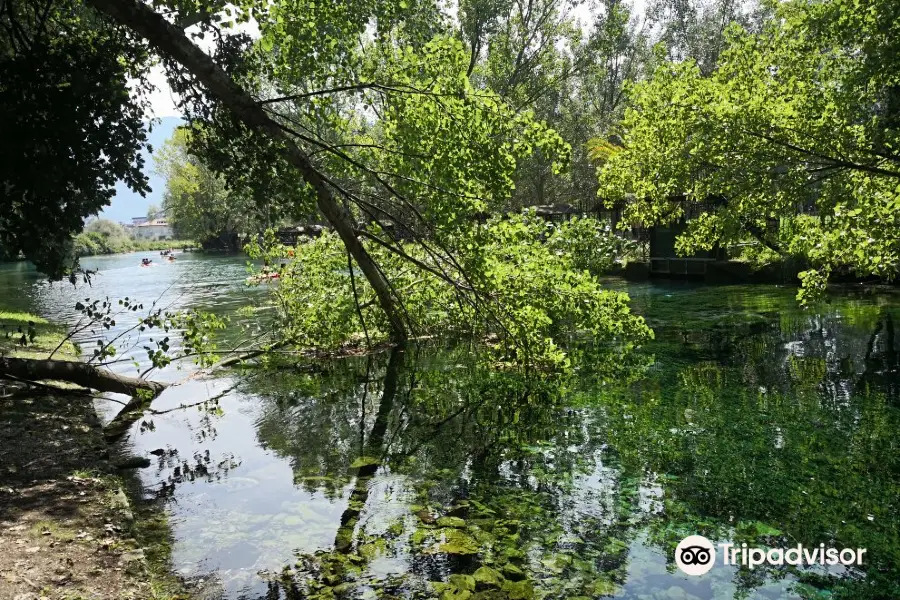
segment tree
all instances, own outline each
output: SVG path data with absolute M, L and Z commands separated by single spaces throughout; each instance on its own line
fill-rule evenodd
M 437 33 L 417 17 L 404 21 L 403 16 L 428 13 L 428 2 L 399 11 L 395 3 L 353 2 L 337 5 L 294 1 L 253 7 L 263 33 L 256 52 L 243 52 L 241 43 L 221 42 L 217 62 L 190 42 L 178 28 L 141 3 L 89 0 L 92 5 L 143 37 L 175 64 L 173 76 L 191 96 L 191 116 L 211 130 L 233 134 L 233 141 L 253 151 L 278 171 L 299 174 L 348 252 L 351 273 L 356 262 L 380 307 L 394 341 L 406 340 L 411 322 L 404 311 L 404 294 L 395 288 L 371 253 L 377 247 L 437 279 L 464 303 L 495 321 L 512 344 L 524 344 L 523 353 L 553 351 L 552 337 L 515 336 L 497 315 L 506 309 L 495 293 L 509 294 L 530 281 L 496 277 L 484 254 L 491 245 L 490 233 L 477 225 L 479 215 L 501 204 L 509 194 L 516 162 L 537 149 L 564 165 L 567 146 L 557 135 L 527 113 L 518 114 L 494 94 L 474 90 L 465 74 L 470 57 L 458 41 Z M 591 304 L 598 312 L 588 318 L 592 323 L 610 322 L 597 330 L 614 338 L 640 340 L 650 332 L 629 314 L 624 296 L 603 290 L 585 273 L 574 274 L 571 284 L 590 301 L 575 307 L 561 300 L 562 310 L 578 313 Z M 525 306 L 510 315 L 524 333 L 535 314 Z M 411 235 L 422 254 L 410 255 L 397 234 Z M 551 252 L 544 246 L 534 252 L 534 260 L 550 260 Z M 357 227 L 354 217 L 376 223 L 373 227 Z M 373 22 L 377 24 L 373 37 L 361 37 Z M 360 107 L 354 111 L 340 111 L 346 104 Z M 253 89 L 263 98 L 257 101 L 247 90 Z M 231 161 L 230 171 L 245 168 Z
M 629 8 L 617 0 L 606 0 L 592 5 L 591 23 L 583 23 L 575 18 L 576 10 L 585 3 L 568 0 L 539 0 L 532 2 L 474 0 L 460 3 L 460 36 L 470 49 L 471 55 L 468 72 L 475 86 L 493 90 L 518 111 L 532 111 L 536 117 L 555 129 L 573 149 L 569 169 L 554 173 L 553 158 L 538 151 L 520 161 L 515 177 L 516 186 L 509 207 L 566 202 L 590 211 L 596 203 L 596 180 L 593 166 L 587 157 L 586 142 L 599 130 L 606 130 L 620 118 L 623 82 L 640 77 L 644 63 L 651 58 L 645 33 L 637 25 Z
M 157 172 L 166 179 L 166 190 L 164 196 L 164 211 L 177 236 L 223 247 L 233 250 L 239 250 L 239 235 L 258 234 L 275 223 L 267 220 L 268 215 L 257 210 L 255 203 L 246 195 L 237 190 L 228 190 L 223 178 L 210 170 L 201 159 L 189 152 L 191 129 L 179 127 L 154 157 Z M 271 205 L 278 206 L 274 198 Z
M 148 220 L 153 220 L 159 218 L 162 212 L 160 208 L 157 204 L 153 203 L 148 206 L 146 215 Z
M 815 4 L 792 2 L 778 5 L 776 17 L 755 34 L 733 24 L 727 33 L 728 45 L 717 68 L 707 77 L 693 61 L 660 66 L 650 81 L 634 86 L 623 124 L 624 142 L 600 170 L 601 194 L 614 199 L 634 194 L 625 216 L 648 224 L 672 222 L 684 215 L 684 204 L 673 200 L 684 193 L 688 202 L 709 200 L 716 205 L 688 222 L 687 232 L 678 238 L 677 249 L 683 253 L 749 240 L 755 241 L 754 258 L 796 257 L 811 267 L 801 274 L 803 301 L 822 291 L 831 273 L 838 271 L 892 279 L 900 268 L 900 141 L 898 87 L 900 76 L 896 38 L 887 31 L 897 27 L 898 6 L 892 2 L 874 2 L 859 14 L 851 1 L 834 0 Z
M 605 245 L 617 245 L 621 240 L 598 229 L 594 219 L 576 219 L 556 227 L 530 212 L 492 220 L 460 233 L 460 244 L 470 249 L 457 255 L 475 295 L 448 284 L 440 271 L 427 268 L 429 256 L 418 243 L 402 244 L 403 257 L 383 247 L 374 247 L 371 253 L 403 301 L 405 316 L 415 334 L 445 339 L 498 339 L 493 355 L 503 361 L 549 371 L 566 370 L 572 363 L 563 344 L 578 338 L 619 341 L 623 356 L 629 348 L 652 335 L 641 318 L 629 313 L 626 295 L 607 290 L 586 270 L 610 263 L 612 253 Z M 316 239 L 293 248 L 274 243 L 248 246 L 251 257 L 279 265 L 279 285 L 271 291 L 281 320 L 280 333 L 306 347 L 332 348 L 357 341 L 364 335 L 371 342 L 384 340 L 389 325 L 377 309 L 372 292 L 358 283 L 337 237 L 327 232 Z M 412 269 L 410 263 L 424 265 L 425 269 Z
M 144 44 L 130 36 L 125 29 L 101 18 L 75 0 L 0 1 L 0 140 L 0 247 L 7 256 L 22 253 L 52 278 L 60 278 L 71 265 L 71 237 L 82 229 L 84 219 L 109 204 L 117 180 L 122 180 L 133 190 L 144 194 L 149 189 L 142 171 L 141 149 L 145 143 L 144 96 L 148 57 Z M 126 86 L 129 80 L 138 82 L 131 94 Z
M 102 236 L 110 240 L 128 240 L 128 235 L 124 228 L 117 223 L 108 219 L 92 219 L 84 228 L 84 233 L 94 233 Z
M 146 309 L 143 304 L 125 297 L 114 304 L 109 298 L 92 301 L 88 298 L 75 303 L 74 310 L 80 315 L 53 349 L 35 344 L 34 334 L 22 336 L 21 346 L 31 345 L 30 353 L 45 350 L 49 351 L 45 358 L 24 358 L 0 356 L 0 379 L 29 387 L 90 398 L 90 390 L 130 395 L 131 399 L 104 429 L 107 440 L 112 441 L 123 435 L 155 398 L 171 384 L 146 379 L 149 373 L 179 360 L 190 358 L 201 367 L 211 367 L 220 357 L 212 334 L 225 327 L 225 321 L 214 315 L 193 310 L 169 311 L 150 304 L 141 317 L 133 318 Z M 132 362 L 138 369 L 138 377 L 111 372 L 108 367 L 111 363 Z M 239 353 L 217 363 L 223 367 L 257 356 L 261 352 Z M 150 366 L 141 371 L 133 353 L 139 349 L 147 352 Z M 132 320 L 132 324 L 109 336 L 104 333 L 115 326 L 117 320 Z M 179 331 L 180 345 L 170 345 L 169 333 Z M 90 337 L 91 345 L 84 349 L 76 340 L 86 335 Z M 65 381 L 76 386 L 63 387 L 52 384 L 46 381 Z M 72 355 L 79 360 L 56 358 L 62 352 Z
M 658 29 L 655 39 L 663 43 L 668 59 L 674 62 L 693 60 L 705 76 L 711 73 L 716 67 L 727 42 L 726 31 L 733 22 L 750 31 L 757 31 L 767 19 L 771 17 L 768 4 L 754 0 L 655 0 L 648 5 L 647 16 L 651 25 Z
M 104 219 L 95 219 L 88 222 L 83 231 L 75 237 L 75 256 L 82 256 L 123 252 L 131 248 L 131 240 L 128 234 L 122 226 L 110 220 Z

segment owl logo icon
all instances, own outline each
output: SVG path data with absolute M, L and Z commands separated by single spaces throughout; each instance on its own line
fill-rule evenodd
M 713 544 L 705 537 L 697 535 L 692 535 L 683 539 L 676 548 L 675 553 L 675 561 L 680 570 L 688 575 L 695 576 L 699 576 L 706 573 L 711 569 L 715 562 L 715 550 Z

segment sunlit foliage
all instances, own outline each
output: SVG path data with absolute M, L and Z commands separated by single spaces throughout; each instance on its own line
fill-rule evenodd
M 474 337 L 495 342 L 499 359 L 546 368 L 565 368 L 569 364 L 562 346 L 573 335 L 618 342 L 628 347 L 652 336 L 641 318 L 630 313 L 626 294 L 604 290 L 587 268 L 598 265 L 599 253 L 616 244 L 612 235 L 589 225 L 590 221 L 573 221 L 557 228 L 530 213 L 490 221 L 459 234 L 459 256 L 466 279 L 452 280 L 433 270 L 415 269 L 415 264 L 428 260 L 425 252 L 414 243 L 403 245 L 404 257 L 374 244 L 370 247 L 403 302 L 404 312 L 416 334 L 446 338 Z M 380 341 L 386 334 L 386 323 L 374 306 L 373 294 L 355 269 L 349 270 L 346 253 L 335 235 L 328 233 L 292 248 L 275 243 L 272 237 L 266 245 L 251 244 L 251 256 L 263 258 L 281 274 L 272 292 L 284 320 L 284 336 L 306 345 L 329 346 L 353 340 L 360 342 L 361 334 Z
M 673 222 L 683 216 L 684 205 L 672 199 L 686 193 L 688 201 L 715 201 L 719 206 L 688 222 L 688 231 L 678 239 L 678 251 L 687 254 L 721 244 L 753 240 L 771 254 L 803 258 L 811 269 L 801 275 L 801 300 L 818 294 L 833 271 L 893 279 L 900 267 L 900 155 L 898 151 L 898 62 L 889 51 L 897 36 L 887 33 L 897 22 L 897 3 L 877 2 L 867 7 L 837 0 L 811 4 L 796 2 L 779 4 L 776 17 L 755 34 L 733 25 L 718 67 L 707 77 L 693 61 L 666 64 L 657 69 L 651 80 L 633 87 L 623 126 L 623 150 L 611 155 L 601 170 L 601 194 L 608 199 L 634 194 L 625 216 L 648 224 Z

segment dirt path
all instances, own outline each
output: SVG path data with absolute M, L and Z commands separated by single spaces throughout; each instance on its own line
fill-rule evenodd
M 167 529 L 147 515 L 135 516 L 122 489 L 123 481 L 112 472 L 98 419 L 89 398 L 16 392 L 0 383 L 0 598 L 7 600 L 111 600 L 152 598 L 156 600 L 185 598 L 176 581 L 158 566 L 167 562 Z

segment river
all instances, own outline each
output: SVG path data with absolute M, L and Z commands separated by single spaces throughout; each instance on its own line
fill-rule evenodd
M 174 568 L 188 578 L 213 580 L 226 599 L 323 598 L 598 598 L 811 598 L 900 596 L 900 340 L 900 295 L 895 288 L 843 287 L 814 312 L 799 309 L 792 288 L 775 286 L 704 286 L 688 283 L 631 283 L 609 279 L 609 286 L 629 291 L 633 307 L 653 327 L 657 339 L 628 357 L 586 353 L 576 378 L 525 390 L 512 376 L 474 364 L 470 347 L 416 347 L 407 352 L 194 379 L 168 389 L 122 443 L 123 451 L 153 458 L 152 467 L 140 471 L 145 497 L 163 502 L 172 519 Z M 183 254 L 176 261 L 142 269 L 139 259 L 153 252 L 84 259 L 83 266 L 98 270 L 90 285 L 49 284 L 23 263 L 0 266 L 1 304 L 72 324 L 76 300 L 130 297 L 149 305 L 207 310 L 239 320 L 266 310 L 265 289 L 246 287 L 246 258 Z M 869 561 L 861 568 L 715 567 L 701 578 L 685 575 L 667 558 L 682 537 L 699 533 L 715 540 L 751 545 L 866 548 Z M 139 349 L 116 369 L 131 373 L 147 364 Z M 158 372 L 159 380 L 184 381 L 190 365 Z M 106 336 L 128 328 L 136 317 L 126 314 Z M 484 573 L 503 574 L 501 586 L 484 583 Z M 216 396 L 216 402 L 185 409 L 178 408 Z M 463 576 L 481 572 L 477 588 Z

